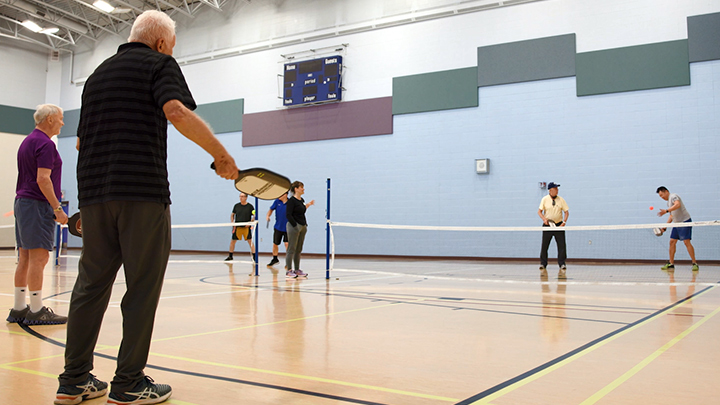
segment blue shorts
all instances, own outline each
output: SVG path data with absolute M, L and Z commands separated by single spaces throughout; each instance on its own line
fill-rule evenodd
M 43 201 L 25 198 L 20 198 L 15 200 L 14 206 L 16 247 L 28 250 L 41 248 L 49 251 L 53 250 L 53 243 L 55 227 L 55 217 L 52 209 L 50 205 L 47 201 Z
M 671 233 L 670 238 L 678 240 L 692 240 L 692 227 L 673 227 Z M 688 220 L 683 222 L 692 222 L 692 219 L 688 219 Z

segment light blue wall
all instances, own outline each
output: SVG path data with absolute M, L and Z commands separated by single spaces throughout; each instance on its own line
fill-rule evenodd
M 720 61 L 691 63 L 691 86 L 577 98 L 574 77 L 479 88 L 480 107 L 395 116 L 393 135 L 241 148 L 241 133 L 219 135 L 242 168 L 265 166 L 306 183 L 306 200 L 315 199 L 317 204 L 308 211 L 310 228 L 304 252 L 323 253 L 325 248 L 326 177 L 332 178 L 332 215 L 334 221 L 391 224 L 478 226 L 534 226 L 540 223 L 536 213 L 540 198 L 546 193 L 536 183 L 554 181 L 561 184 L 560 193 L 571 207 L 570 225 L 641 224 L 659 221 L 647 207 L 664 205 L 654 191 L 660 184 L 681 195 L 695 221 L 720 219 L 720 166 L 717 162 L 720 149 Z M 537 257 L 539 249 L 539 234 L 512 235 L 503 233 L 478 236 L 465 233 L 363 231 L 350 229 L 336 229 L 337 253 L 362 254 L 494 257 Z M 226 222 L 238 198 L 231 183 L 215 177 L 209 169 L 210 157 L 171 128 L 169 155 L 174 224 Z M 570 257 L 665 258 L 667 237 L 660 239 L 645 233 L 578 234 L 569 238 Z M 174 231 L 173 249 L 222 251 L 227 249 L 229 229 Z M 717 230 L 712 238 L 697 230 L 695 243 L 699 258 L 719 258 Z M 60 139 L 66 166 L 63 188 L 74 194 L 68 172 L 74 177 L 74 139 Z M 490 158 L 490 175 L 476 175 L 473 163 L 476 158 Z M 261 222 L 261 253 L 271 249 L 271 231 Z M 271 202 L 260 202 L 258 211 L 263 219 Z M 679 260 L 687 257 L 683 249 L 679 249 Z M 238 251 L 248 250 L 246 245 L 238 244 Z

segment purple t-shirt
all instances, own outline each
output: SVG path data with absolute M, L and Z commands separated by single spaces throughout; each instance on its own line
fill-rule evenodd
M 45 133 L 35 128 L 25 139 L 20 145 L 17 158 L 18 162 L 18 177 L 16 189 L 16 199 L 21 198 L 28 198 L 43 201 L 47 200 L 37 184 L 38 168 L 44 168 L 51 169 L 51 179 L 56 197 L 60 202 L 61 196 L 61 177 L 62 161 L 55 144 Z

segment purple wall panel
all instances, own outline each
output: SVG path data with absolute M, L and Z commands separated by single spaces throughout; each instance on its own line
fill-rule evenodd
M 243 115 L 242 142 L 242 147 L 298 142 L 366 136 L 391 134 L 393 129 L 392 102 L 392 97 L 385 97 L 358 101 L 344 102 L 324 105 L 249 114 Z

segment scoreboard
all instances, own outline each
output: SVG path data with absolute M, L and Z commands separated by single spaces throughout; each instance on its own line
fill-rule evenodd
M 284 64 L 284 72 L 283 105 L 288 106 L 341 101 L 342 95 L 342 56 L 337 55 L 323 58 Z

